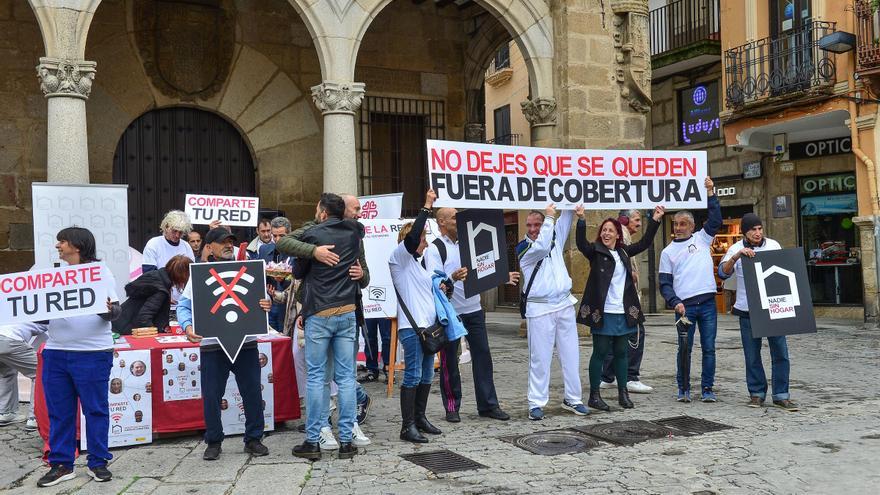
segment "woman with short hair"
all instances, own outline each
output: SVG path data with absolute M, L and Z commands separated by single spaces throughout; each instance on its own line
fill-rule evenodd
M 629 336 L 637 331 L 638 324 L 645 321 L 633 279 L 630 258 L 647 249 L 652 243 L 665 209 L 661 206 L 655 207 L 653 215 L 649 221 L 647 230 L 640 241 L 628 245 L 624 245 L 624 236 L 621 225 L 617 219 L 609 218 L 602 222 L 594 242 L 587 242 L 584 209 L 580 205 L 575 210 L 579 219 L 577 224 L 576 239 L 578 249 L 590 262 L 591 268 L 577 316 L 577 322 L 591 327 L 593 350 L 589 365 L 590 394 L 587 406 L 607 412 L 610 408 L 600 397 L 600 383 L 605 356 L 613 349 L 613 367 L 617 378 L 619 404 L 624 408 L 633 408 L 627 389 L 627 349 Z
M 85 432 L 88 446 L 88 473 L 98 482 L 109 481 L 112 476 L 106 465 L 112 457 L 108 450 L 109 415 L 108 392 L 113 356 L 113 341 L 111 323 L 121 312 L 116 293 L 114 277 L 106 266 L 102 266 L 101 275 L 107 286 L 106 313 L 52 319 L 48 325 L 48 339 L 42 354 L 43 367 L 41 376 L 49 421 L 49 447 L 48 460 L 51 470 L 37 481 L 39 487 L 52 486 L 75 477 L 73 466 L 76 453 L 76 436 L 78 420 L 77 401 L 80 403 L 86 426 Z M 97 262 L 95 237 L 88 229 L 71 226 L 58 232 L 56 246 L 60 258 L 69 265 L 76 265 Z
M 425 226 L 436 196 L 432 189 L 426 193 L 426 200 L 415 221 L 404 225 L 398 235 L 399 243 L 389 258 L 389 267 L 399 299 L 397 312 L 398 338 L 404 350 L 405 369 L 400 391 L 400 402 L 402 421 L 400 436 L 402 440 L 417 443 L 429 442 L 420 432 L 438 435 L 442 432 L 426 419 L 425 412 L 434 372 L 434 355 L 423 352 L 420 339 L 414 327 L 427 328 L 436 323 L 437 319 L 431 275 L 419 261 L 427 246 L 425 235 Z M 413 319 L 412 323 L 402 308 L 404 303 Z
M 164 332 L 169 325 L 170 315 L 171 293 L 174 288 L 179 292 L 183 290 L 189 278 L 191 260 L 184 255 L 178 255 L 171 258 L 164 267 L 157 270 L 145 273 L 124 287 L 128 298 L 122 305 L 122 311 L 120 316 L 113 324 L 113 330 L 122 335 L 130 335 L 133 328 L 156 327 L 159 332 Z

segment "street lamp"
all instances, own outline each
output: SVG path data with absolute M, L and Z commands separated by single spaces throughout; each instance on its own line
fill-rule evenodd
M 819 48 L 823 50 L 838 54 L 842 54 L 850 51 L 854 49 L 856 45 L 856 37 L 854 34 L 842 31 L 836 31 L 821 37 L 818 42 Z

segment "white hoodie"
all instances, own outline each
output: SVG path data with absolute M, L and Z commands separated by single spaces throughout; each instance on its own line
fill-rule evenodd
M 526 310 L 526 317 L 530 318 L 544 315 L 567 307 L 571 307 L 578 301 L 571 294 L 572 281 L 564 261 L 564 247 L 572 225 L 574 216 L 574 210 L 565 210 L 558 219 L 546 217 L 537 237 L 534 241 L 527 237 L 523 242 L 528 243 L 519 254 L 519 262 L 523 275 L 522 282 L 524 291 L 538 262 L 544 260 L 535 278 L 528 296 L 528 302 Z

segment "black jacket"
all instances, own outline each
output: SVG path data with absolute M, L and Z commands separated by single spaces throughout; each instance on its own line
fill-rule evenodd
M 586 225 L 584 220 L 578 220 L 576 235 L 577 248 L 591 262 L 591 268 L 577 316 L 577 322 L 598 329 L 604 326 L 604 308 L 615 267 L 615 261 L 607 247 L 599 242 L 594 243 L 586 241 Z M 616 249 L 626 271 L 625 284 L 623 296 L 623 303 L 628 326 L 632 327 L 645 321 L 633 280 L 630 259 L 648 248 L 652 243 L 660 224 L 649 217 L 647 231 L 638 242 Z
M 339 262 L 332 267 L 312 259 L 298 258 L 294 264 L 294 277 L 304 280 L 303 315 L 307 317 L 325 309 L 351 304 L 355 304 L 360 294 L 359 283 L 350 279 L 349 269 L 360 257 L 360 243 L 363 236 L 363 227 L 356 221 L 331 218 L 309 229 L 303 234 L 301 241 L 319 246 L 324 245 L 334 245 L 333 252 L 339 256 Z
M 126 285 L 125 290 L 128 298 L 122 305 L 121 315 L 113 323 L 113 331 L 123 335 L 131 334 L 132 328 L 155 327 L 161 332 L 168 326 L 169 320 L 171 289 L 172 283 L 165 269 L 161 268 L 143 274 L 137 279 Z

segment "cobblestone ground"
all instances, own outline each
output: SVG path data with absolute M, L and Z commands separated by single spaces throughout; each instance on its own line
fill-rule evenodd
M 202 462 L 203 447 L 197 435 L 159 440 L 148 446 L 114 450 L 113 481 L 99 484 L 90 479 L 79 461 L 77 478 L 52 488 L 36 489 L 35 482 L 44 471 L 38 458 L 40 439 L 18 425 L 0 429 L 0 485 L 6 493 L 160 494 L 385 493 L 475 494 L 578 493 L 767 493 L 875 493 L 880 483 L 880 408 L 877 383 L 880 360 L 880 330 L 845 321 L 821 320 L 819 334 L 789 337 L 792 360 L 791 396 L 803 406 L 800 412 L 789 413 L 776 408 L 748 409 L 737 319 L 720 316 L 717 344 L 717 404 L 674 402 L 675 338 L 670 315 L 649 317 L 642 380 L 656 387 L 654 394 L 633 396 L 637 408 L 625 412 L 616 406 L 615 392 L 605 393 L 613 412 L 577 417 L 560 409 L 562 381 L 555 363 L 548 418 L 541 422 L 528 422 L 525 399 L 527 376 L 527 343 L 516 335 L 519 321 L 513 314 L 490 314 L 489 327 L 499 398 L 513 420 L 500 422 L 477 417 L 473 397 L 470 364 L 461 366 L 465 391 L 461 424 L 445 423 L 436 386 L 429 408 L 429 418 L 445 432 L 421 447 L 397 440 L 400 423 L 397 398 L 385 399 L 383 382 L 366 385 L 375 402 L 364 430 L 374 441 L 353 460 L 337 460 L 333 454 L 313 464 L 291 457 L 290 449 L 304 438 L 290 421 L 264 440 L 271 451 L 268 457 L 252 458 L 241 452 L 240 438 L 227 438 L 220 461 Z M 656 419 L 684 414 L 729 424 L 733 429 L 691 437 L 676 436 L 625 447 L 606 444 L 578 455 L 535 456 L 497 437 L 629 419 Z M 487 466 L 483 469 L 436 475 L 403 459 L 399 455 L 447 448 Z M 581 369 L 585 369 L 591 350 L 589 339 L 581 339 Z M 585 370 L 581 375 L 585 390 L 588 386 Z M 769 373 L 769 355 L 764 358 Z

